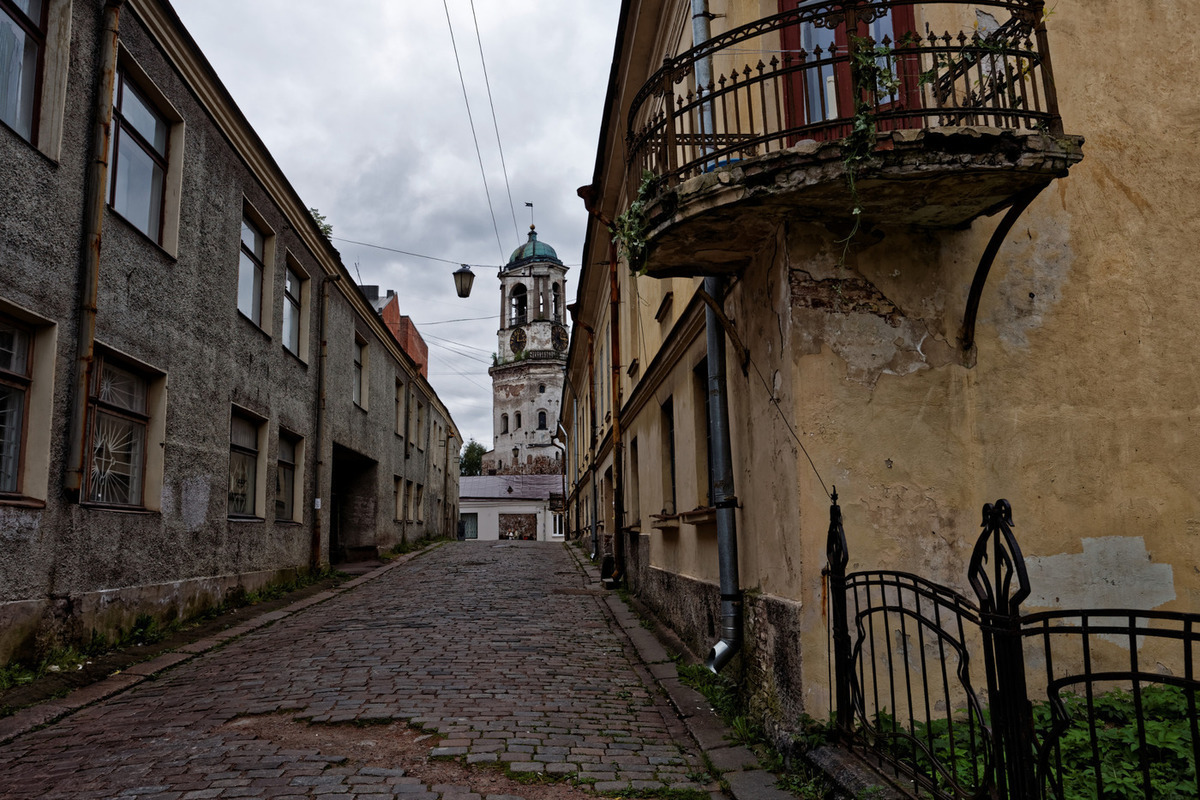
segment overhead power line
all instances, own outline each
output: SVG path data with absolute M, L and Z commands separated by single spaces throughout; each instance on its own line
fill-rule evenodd
M 401 254 L 424 259 L 455 265 L 460 265 L 464 262 L 460 260 L 454 260 L 422 254 L 392 247 L 369 243 L 346 239 L 342 237 L 331 236 L 330 238 L 347 243 Z M 495 265 L 481 264 L 470 264 L 468 265 L 475 268 L 496 269 L 502 268 Z
M 504 248 L 501 241 L 489 191 L 480 147 L 470 108 L 469 100 L 455 39 L 447 0 L 443 0 L 444 8 L 450 32 L 451 40 L 467 112 L 484 186 L 489 212 L 492 220 L 498 247 L 502 263 L 504 260 Z
M 477 17 L 474 5 L 474 0 L 470 0 L 470 4 L 483 71 L 496 136 L 509 203 L 516 239 L 519 243 L 521 238 L 515 215 L 515 208 L 512 198 L 511 188 L 509 182 L 497 118 L 488 75 Z

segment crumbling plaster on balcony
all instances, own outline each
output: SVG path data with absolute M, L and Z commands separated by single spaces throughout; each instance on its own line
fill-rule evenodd
M 905 375 L 918 371 L 962 362 L 964 357 L 954 340 L 955 323 L 949 319 L 942 271 L 937 265 L 938 243 L 920 231 L 899 231 L 880 237 L 861 236 L 858 248 L 854 238 L 838 240 L 815 226 L 789 226 L 787 253 L 789 284 L 797 353 L 817 354 L 826 346 L 846 363 L 848 379 L 872 387 L 882 374 Z
M 796 220 L 819 221 L 836 227 L 850 224 L 856 202 L 862 209 L 861 219 L 868 225 L 909 226 L 932 229 L 963 228 L 982 215 L 992 214 L 1010 204 L 1016 195 L 1062 176 L 1082 158 L 1082 137 L 1055 137 L 1040 132 L 960 127 L 895 131 L 881 134 L 873 158 L 857 171 L 857 198 L 850 192 L 841 142 L 803 140 L 786 149 L 732 164 L 717 164 L 710 172 L 688 179 L 659 194 L 648 206 L 649 272 L 657 277 L 694 274 L 698 264 L 710 271 L 740 272 L 777 223 Z

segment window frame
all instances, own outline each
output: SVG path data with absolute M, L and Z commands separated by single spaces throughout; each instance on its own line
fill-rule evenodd
M 284 259 L 283 282 L 282 292 L 283 296 L 283 308 L 280 329 L 283 348 L 307 365 L 309 359 L 309 311 L 311 303 L 310 296 L 311 279 L 307 270 L 303 269 L 291 253 L 287 252 Z M 287 309 L 289 304 L 295 309 L 297 346 L 294 351 L 288 344 Z M 292 299 L 293 295 L 288 290 L 288 273 L 296 276 L 297 290 L 294 303 Z
M 0 119 L 0 123 L 7 127 L 27 142 L 37 145 L 41 132 L 41 121 L 43 109 L 42 97 L 46 71 L 46 60 L 49 38 L 50 10 L 53 0 L 41 0 L 42 4 L 38 20 L 34 20 L 22 9 L 12 3 L 0 1 L 0 8 L 36 46 L 36 54 L 31 96 L 28 101 L 29 131 L 27 136 L 18 126 L 21 109 L 18 109 L 18 119 L 11 122 Z
M 233 512 L 233 491 L 227 493 L 227 517 L 233 521 L 264 521 L 266 482 L 264 434 L 266 425 L 263 418 L 239 406 L 233 405 L 230 413 L 229 458 L 229 476 L 232 485 L 234 473 L 234 455 L 251 456 L 255 472 L 253 483 L 252 507 L 244 512 Z M 234 442 L 234 420 L 240 420 L 254 428 L 256 444 L 254 448 Z
M 88 446 L 82 491 L 82 504 L 99 507 L 129 509 L 146 509 L 147 483 L 147 463 L 151 442 L 152 378 L 143 370 L 125 359 L 103 352 L 96 355 L 89 377 L 87 421 L 87 436 Z M 137 456 L 137 500 L 122 502 L 96 497 L 98 489 L 95 484 L 97 437 L 100 433 L 100 415 L 137 425 L 142 433 Z M 121 406 L 100 396 L 106 365 L 129 375 L 141 382 L 143 408 L 139 410 Z M 130 475 L 130 490 L 133 490 L 133 477 Z
M 414 511 L 415 522 L 420 523 L 425 523 L 425 518 L 423 504 L 425 488 L 423 484 L 415 484 Z
M 355 405 L 365 411 L 368 409 L 369 369 L 369 349 L 368 342 L 362 337 L 356 333 L 354 337 L 352 356 L 352 399 Z
M 21 392 L 19 429 L 16 436 L 15 451 L 13 458 L 13 487 L 7 490 L 0 482 L 0 499 L 16 499 L 24 496 L 25 460 L 28 447 L 28 436 L 35 363 L 36 332 L 29 326 L 0 312 L 0 328 L 9 327 L 24 336 L 24 356 L 23 373 L 0 368 L 0 385 L 11 387 Z M 3 453 L 0 449 L 0 465 L 3 463 Z M 0 481 L 4 480 L 1 466 L 0 468 Z M 0 440 L 0 448 L 5 444 Z
M 304 451 L 304 437 L 282 427 L 279 429 L 276 456 L 275 522 L 292 523 L 301 523 L 304 505 L 302 484 Z M 290 513 L 283 509 L 285 513 L 281 514 L 280 503 L 280 491 L 290 483 L 291 505 Z M 291 463 L 283 460 L 283 442 L 289 442 L 293 450 Z M 285 464 L 291 468 L 291 479 L 287 483 L 283 479 Z
M 171 144 L 171 120 L 141 86 L 137 78 L 130 80 L 130 70 L 119 64 L 114 83 L 111 135 L 109 158 L 106 202 L 109 208 L 156 244 L 163 246 L 166 224 L 168 174 L 172 151 Z M 132 138 L 132 143 L 162 171 L 156 188 L 158 211 L 155 231 L 145 230 L 128 209 L 117 208 L 117 183 L 120 175 L 122 146 L 127 135 Z M 161 152 L 127 118 L 124 110 L 125 96 L 127 90 L 132 92 L 135 97 L 164 127 L 164 144 Z

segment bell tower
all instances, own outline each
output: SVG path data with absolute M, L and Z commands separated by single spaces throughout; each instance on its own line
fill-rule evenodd
M 550 440 L 557 428 L 569 337 L 565 325 L 566 269 L 553 248 L 538 240 L 535 227 L 531 225 L 527 242 L 515 250 L 499 274 L 501 309 L 495 365 L 488 371 L 493 380 L 493 451 L 489 462 L 498 474 L 558 474 L 562 468 L 562 453 Z

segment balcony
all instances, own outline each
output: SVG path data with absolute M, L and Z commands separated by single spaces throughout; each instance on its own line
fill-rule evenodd
M 629 110 L 627 140 L 631 176 L 644 176 L 646 269 L 655 276 L 739 273 L 784 219 L 820 222 L 835 232 L 889 227 L 962 228 L 973 220 L 1025 201 L 1081 159 L 1083 138 L 1063 134 L 1051 67 L 1042 0 L 830 0 L 756 20 L 726 32 L 664 63 L 637 94 Z

